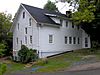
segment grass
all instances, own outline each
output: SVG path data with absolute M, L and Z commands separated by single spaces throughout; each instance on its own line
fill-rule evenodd
M 100 61 L 100 50 L 92 49 L 80 49 L 82 50 L 78 50 L 71 52 L 63 54 L 49 58 L 48 59 L 48 63 L 44 65 L 42 65 L 46 68 L 42 68 L 36 71 L 37 72 L 53 72 L 66 69 L 72 65 L 73 63 L 78 62 L 82 60 L 84 56 L 93 55 L 95 55 L 98 61 L 99 59 Z
M 40 63 L 31 67 L 30 69 L 40 66 L 43 66 L 43 68 L 40 68 L 35 71 L 36 72 L 53 72 L 63 70 L 69 68 L 73 63 L 81 61 L 84 56 L 91 55 L 95 55 L 96 57 L 96 59 L 97 57 L 99 61 L 100 59 L 100 50 L 96 50 L 92 51 L 92 49 L 81 49 L 83 50 L 78 50 L 71 52 L 70 52 L 56 56 L 48 58 L 47 59 L 47 63 L 43 63 L 46 61 L 41 61 L 40 59 Z M 24 68 L 25 66 L 25 64 L 18 63 L 6 61 L 9 66 L 8 65 L 8 69 L 7 73 L 16 72 L 16 71 L 28 69 L 29 68 Z
M 1 61 L 7 65 L 7 69 L 6 73 L 12 73 L 16 71 L 23 70 L 25 65 L 26 64 L 17 63 L 10 60 Z
M 37 72 L 54 72 L 60 70 L 62 70 L 71 66 L 72 63 L 77 62 L 81 60 L 81 56 L 79 55 L 76 54 L 78 53 L 69 52 L 71 53 L 66 53 L 61 55 L 49 58 L 48 57 L 48 61 L 47 59 L 48 63 L 43 65 L 45 68 L 42 68 L 36 71 Z

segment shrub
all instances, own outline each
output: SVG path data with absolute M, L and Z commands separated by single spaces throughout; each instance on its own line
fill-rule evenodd
M 21 51 L 20 49 L 18 53 L 19 59 L 19 61 L 23 63 L 26 63 L 31 61 L 35 61 L 37 56 L 36 50 L 35 52 L 33 49 L 29 49 L 24 45 L 22 45 L 21 47 Z
M 6 64 L 4 64 L 0 63 L 0 75 L 2 75 L 6 72 L 7 68 Z

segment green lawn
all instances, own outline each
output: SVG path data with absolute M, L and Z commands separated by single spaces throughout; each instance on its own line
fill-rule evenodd
M 76 53 L 71 52 L 63 54 L 53 57 L 49 58 L 48 58 L 47 62 L 48 60 L 48 63 L 42 66 L 46 67 L 38 70 L 36 71 L 38 72 L 54 72 L 60 70 L 62 70 L 71 66 L 72 63 L 80 61 L 82 57 Z
M 17 63 L 10 60 L 7 60 L 2 63 L 8 64 L 7 65 L 7 69 L 6 73 L 12 73 L 17 71 L 25 69 L 24 68 L 25 64 Z

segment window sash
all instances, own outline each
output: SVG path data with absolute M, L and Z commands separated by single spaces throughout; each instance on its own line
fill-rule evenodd
M 72 44 L 72 37 L 69 37 L 69 44 Z
M 23 12 L 23 20 L 25 17 L 25 12 Z
M 29 19 L 29 26 L 31 26 L 31 23 L 32 19 L 30 17 Z
M 76 44 L 76 37 L 73 37 L 73 44 Z
M 30 36 L 30 42 L 32 45 L 32 36 Z
M 49 43 L 53 43 L 53 35 L 49 35 Z
M 25 32 L 27 35 L 27 28 L 25 28 Z
M 65 44 L 67 44 L 67 36 L 65 36 Z
M 25 36 L 25 44 L 27 44 L 27 36 Z

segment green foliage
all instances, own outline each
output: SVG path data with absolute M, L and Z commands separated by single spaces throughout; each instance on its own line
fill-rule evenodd
M 49 0 L 47 0 L 49 1 L 45 4 L 44 9 L 51 11 L 55 11 L 58 12 L 58 8 L 56 7 L 55 3 L 54 3 Z
M 9 13 L 8 15 L 5 13 L 0 13 L 0 42 L 2 42 L 2 40 L 5 40 L 8 32 L 9 32 L 11 25 L 12 25 L 11 20 L 11 15 Z
M 32 61 L 35 61 L 37 59 L 37 55 L 36 50 L 30 49 L 29 49 L 24 45 L 22 45 L 21 48 L 21 50 L 19 50 L 18 54 L 20 62 L 25 63 Z
M 4 64 L 0 63 L 0 75 L 2 75 L 6 72 L 7 68 L 6 64 Z
M 11 14 L 1 13 L 0 11 L 0 43 L 2 43 L 6 45 L 5 49 L 8 49 L 5 51 L 9 51 L 10 49 L 11 48 L 13 47 L 11 46 L 12 44 L 12 36 L 9 35 L 10 28 L 12 24 L 11 19 L 12 18 Z M 6 54 L 9 54 L 9 52 L 6 52 Z
M 72 19 L 73 20 L 77 23 L 75 24 L 79 24 L 84 22 L 88 22 L 88 23 L 92 22 L 95 18 L 94 11 L 95 13 L 96 9 L 93 1 L 91 4 L 91 1 L 85 0 L 81 0 L 78 2 L 79 4 L 78 12 L 77 10 L 74 14 L 73 12 Z
M 6 49 L 6 45 L 0 43 L 0 57 L 4 56 L 4 52 L 6 51 L 5 47 Z

